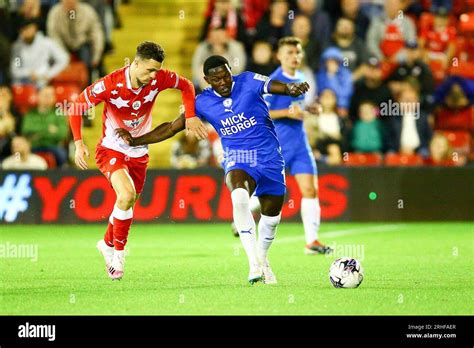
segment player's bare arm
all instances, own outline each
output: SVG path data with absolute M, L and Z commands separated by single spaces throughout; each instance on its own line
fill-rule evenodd
M 71 127 L 74 139 L 75 149 L 75 154 L 74 159 L 76 166 L 83 170 L 89 169 L 88 168 L 87 160 L 89 159 L 90 155 L 89 151 L 85 143 L 83 142 L 81 129 L 82 127 L 82 115 L 79 114 L 75 115 L 70 115 L 69 120 Z
M 121 128 L 116 129 L 115 133 L 123 139 L 127 144 L 131 146 L 136 146 L 157 143 L 161 142 L 172 137 L 181 131 L 185 129 L 185 115 L 181 113 L 181 115 L 171 122 L 166 122 L 159 125 L 151 131 L 141 136 L 135 138 L 131 136 L 130 132 L 125 129 Z
M 270 84 L 269 90 L 270 94 L 287 95 L 293 97 L 297 97 L 304 94 L 308 91 L 310 87 L 307 82 L 297 83 L 284 83 L 277 80 L 273 80 Z

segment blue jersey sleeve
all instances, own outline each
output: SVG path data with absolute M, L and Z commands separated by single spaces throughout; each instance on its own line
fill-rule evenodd
M 261 95 L 268 94 L 269 92 L 269 87 L 271 82 L 271 78 L 270 77 L 255 73 L 251 72 L 244 72 L 246 81 L 248 88 L 256 91 Z

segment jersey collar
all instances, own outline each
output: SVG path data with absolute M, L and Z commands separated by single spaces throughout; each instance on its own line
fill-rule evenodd
M 217 95 L 219 97 L 224 97 L 222 96 L 217 92 L 213 89 L 212 90 L 216 96 Z M 232 84 L 231 89 L 231 93 L 232 93 L 235 83 L 235 81 L 233 81 Z
M 139 94 L 143 87 L 144 86 L 142 86 L 137 89 L 133 89 L 130 78 L 130 66 L 127 66 L 126 70 L 125 68 L 125 76 L 126 84 L 127 88 L 133 92 L 133 93 L 138 94 Z
M 282 70 L 282 75 L 287 78 L 293 80 L 298 80 L 297 72 L 296 70 L 295 76 L 292 76 L 288 74 Z

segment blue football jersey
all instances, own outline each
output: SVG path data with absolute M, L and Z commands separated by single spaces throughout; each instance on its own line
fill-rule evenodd
M 296 140 L 301 138 L 304 132 L 303 121 L 287 118 L 282 118 L 278 119 L 273 119 L 279 139 L 282 144 L 293 141 L 293 144 Z M 288 109 L 292 106 L 298 105 L 301 109 L 305 108 L 304 102 L 305 96 L 301 95 L 297 97 L 293 97 L 284 95 L 266 95 L 265 100 L 267 103 L 270 110 L 277 110 Z M 295 76 L 290 76 L 284 73 L 281 67 L 278 67 L 270 76 L 270 78 L 287 83 L 298 83 L 305 82 L 305 76 L 301 71 L 297 70 Z
M 281 150 L 273 122 L 269 115 L 269 111 L 263 95 L 268 93 L 268 89 L 271 79 L 265 76 L 251 72 L 246 71 L 238 75 L 233 76 L 233 82 L 230 97 L 223 97 L 210 87 L 206 88 L 203 92 L 196 97 L 196 115 L 210 123 L 220 136 L 226 160 L 229 153 L 241 150 L 248 151 L 254 151 L 260 164 L 281 157 Z

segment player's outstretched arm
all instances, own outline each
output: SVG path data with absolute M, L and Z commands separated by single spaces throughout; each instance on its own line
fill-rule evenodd
M 161 142 L 167 139 L 172 137 L 176 134 L 185 129 L 185 116 L 186 115 L 182 114 L 172 122 L 166 122 L 159 125 L 151 131 L 141 136 L 135 138 L 126 130 L 122 128 L 115 129 L 115 133 L 123 139 L 128 145 L 132 146 L 136 146 L 149 144 Z
M 299 83 L 286 83 L 276 80 L 272 80 L 270 84 L 269 91 L 270 94 L 287 95 L 293 97 L 297 97 L 301 95 L 306 93 L 309 89 L 309 85 L 307 82 Z

